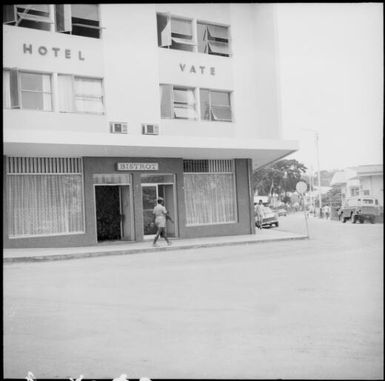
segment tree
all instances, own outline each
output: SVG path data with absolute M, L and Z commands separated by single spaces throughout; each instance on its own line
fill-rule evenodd
M 320 170 L 320 174 L 321 186 L 329 186 L 332 179 L 337 170 L 329 170 L 331 171 L 325 170 Z M 313 176 L 313 184 L 318 184 L 318 172 L 314 172 L 316 173 Z
M 328 191 L 326 195 L 322 198 L 322 202 L 326 204 L 326 203 L 331 205 L 337 207 L 341 206 L 341 197 L 342 197 L 341 193 L 341 189 L 338 187 L 334 187 Z
M 290 160 L 281 160 L 253 172 L 253 187 L 254 193 L 257 189 L 259 195 L 266 195 L 274 193 L 284 195 L 288 192 L 294 192 L 297 182 L 300 181 L 307 169 L 305 165 L 294 159 Z

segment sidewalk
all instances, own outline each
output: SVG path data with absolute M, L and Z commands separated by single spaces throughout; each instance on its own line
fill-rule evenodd
M 244 235 L 213 237 L 189 239 L 171 239 L 172 245 L 168 247 L 162 237 L 158 241 L 159 247 L 152 247 L 152 241 L 147 240 L 142 242 L 125 242 L 119 241 L 112 243 L 101 243 L 93 246 L 81 247 L 55 248 L 33 248 L 3 249 L 3 263 L 13 263 L 43 261 L 62 260 L 104 256 L 133 254 L 175 250 L 238 245 L 241 244 L 254 244 L 267 242 L 287 240 L 306 239 L 308 236 L 272 229 L 259 230 L 253 235 Z

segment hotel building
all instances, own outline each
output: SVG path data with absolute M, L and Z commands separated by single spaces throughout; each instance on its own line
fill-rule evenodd
M 298 149 L 297 142 L 281 140 L 280 134 L 279 62 L 277 52 L 275 4 L 204 4 L 179 4 L 72 4 L 4 5 L 3 10 L 3 237 L 4 247 L 57 247 L 91 245 L 110 240 L 141 241 L 154 234 L 152 210 L 157 197 L 162 197 L 175 223 L 168 225 L 169 237 L 190 238 L 255 233 L 251 177 L 252 171 L 282 158 Z

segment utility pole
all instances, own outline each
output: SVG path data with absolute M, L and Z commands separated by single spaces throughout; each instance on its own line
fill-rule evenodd
M 319 199 L 320 217 L 321 215 L 322 202 L 321 191 L 321 184 L 320 173 L 319 154 L 319 135 L 317 131 L 314 131 L 315 133 L 316 150 L 317 156 L 318 177 L 318 189 Z
M 315 138 L 316 152 L 317 158 L 318 178 L 318 195 L 319 199 L 320 217 L 321 217 L 322 200 L 321 193 L 321 180 L 320 173 L 319 154 L 319 135 L 318 131 L 312 129 L 306 128 L 302 128 L 302 130 L 309 131 L 313 132 L 315 134 Z

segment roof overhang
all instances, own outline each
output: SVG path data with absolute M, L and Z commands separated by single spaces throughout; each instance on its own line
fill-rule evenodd
M 4 138 L 4 155 L 13 156 L 48 157 L 48 156 L 63 157 L 79 156 L 86 157 L 125 157 L 158 158 L 209 159 L 252 159 L 254 170 L 278 160 L 298 150 L 298 141 L 259 139 L 203 138 L 181 136 L 153 136 L 143 135 L 139 136 L 127 135 L 88 133 L 61 133 L 55 132 L 48 135 L 46 130 L 40 134 L 35 132 L 32 136 L 29 131 L 24 134 L 19 131 L 15 134 L 9 132 Z

